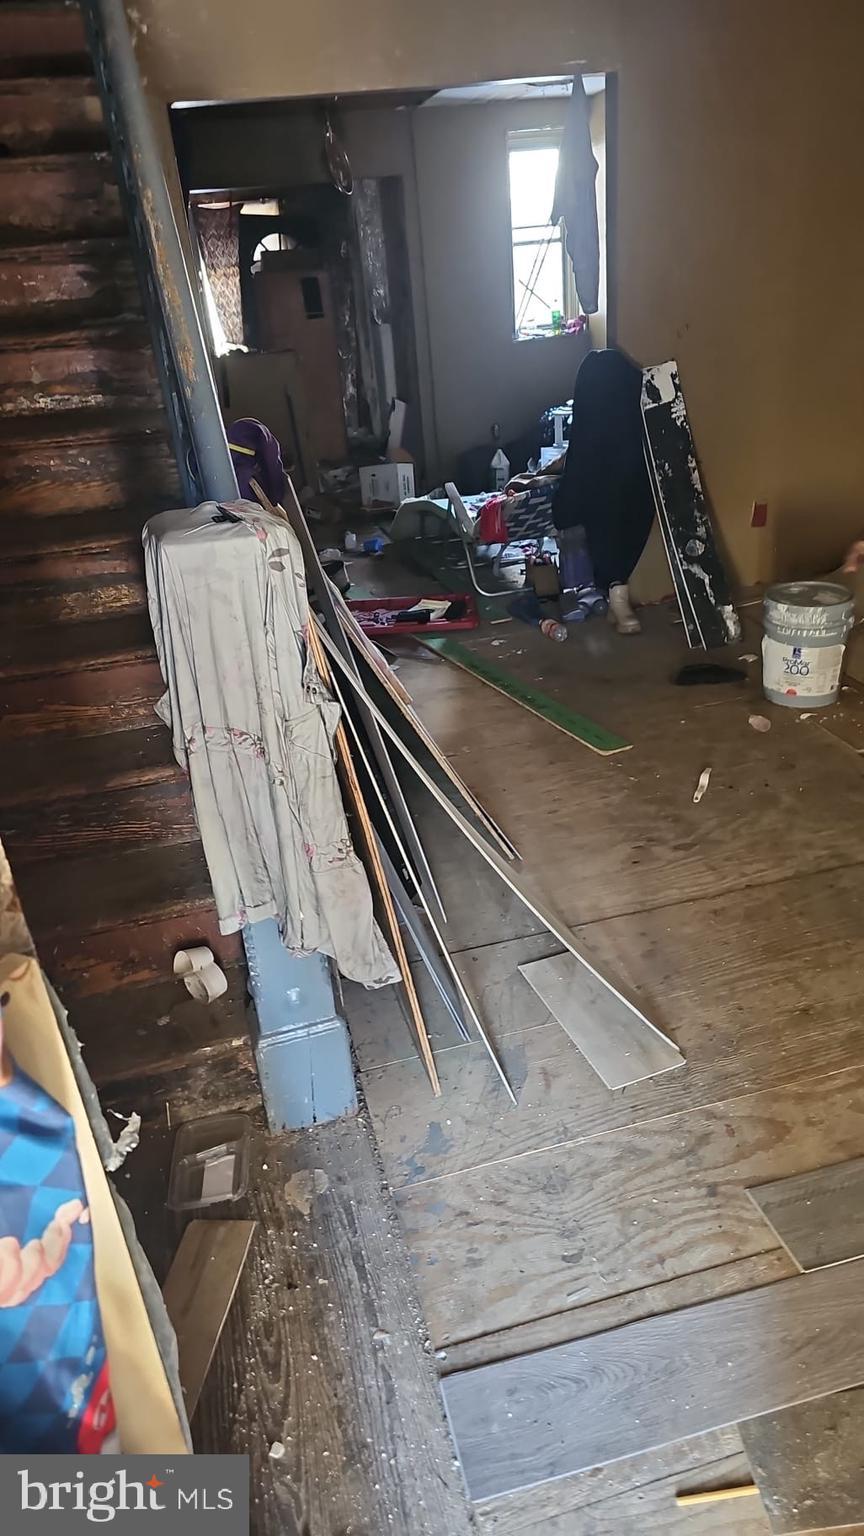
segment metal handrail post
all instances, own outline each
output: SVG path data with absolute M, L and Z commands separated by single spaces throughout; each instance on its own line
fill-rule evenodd
M 165 175 L 159 144 L 142 82 L 123 0 L 81 0 L 100 90 L 119 169 L 147 247 L 155 294 L 162 314 L 163 334 L 173 361 L 173 373 L 195 456 L 201 493 L 209 500 L 233 500 L 240 494 L 219 407 L 214 378 Z M 174 401 L 167 400 L 170 415 L 174 415 Z

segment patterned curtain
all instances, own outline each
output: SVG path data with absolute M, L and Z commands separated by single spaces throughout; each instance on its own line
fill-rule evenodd
M 214 302 L 228 343 L 232 345 L 242 345 L 244 341 L 239 262 L 239 204 L 223 207 L 198 206 L 195 211 L 195 218 L 202 255 Z

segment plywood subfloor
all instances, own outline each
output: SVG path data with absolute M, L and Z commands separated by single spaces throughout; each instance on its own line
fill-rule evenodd
M 449 912 L 448 944 L 476 996 L 520 1099 L 510 1109 L 479 1047 L 459 1043 L 445 1014 L 429 999 L 430 1025 L 445 1094 L 433 1102 L 394 999 L 345 994 L 368 1102 L 442 1371 L 487 1362 L 785 1278 L 795 1267 L 744 1191 L 752 1186 L 864 1153 L 864 971 L 860 943 L 864 913 L 864 766 L 859 755 L 813 720 L 765 704 L 755 676 L 741 688 L 677 688 L 670 678 L 688 654 L 671 612 L 657 608 L 636 640 L 590 624 L 557 647 L 517 622 L 485 627 L 466 643 L 634 743 L 632 752 L 602 760 L 439 659 L 404 659 L 399 675 L 454 765 L 522 850 L 525 865 L 597 957 L 617 970 L 688 1059 L 684 1069 L 613 1092 L 605 1090 L 517 971 L 519 965 L 560 948 L 422 797 L 413 800 Z M 640 1536 L 653 1531 L 762 1536 L 771 1529 L 758 1501 L 677 1510 L 675 1488 L 738 1480 L 746 1468 L 734 1430 L 632 1460 L 602 1474 L 584 1473 L 482 1505 L 478 1523 L 497 1536 Z M 698 807 L 691 795 L 703 768 L 712 767 L 710 786 Z M 751 712 L 769 716 L 772 731 L 757 734 L 747 722 Z M 746 641 L 721 659 L 757 648 Z

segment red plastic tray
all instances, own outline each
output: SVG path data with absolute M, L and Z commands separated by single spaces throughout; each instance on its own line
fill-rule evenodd
M 440 602 L 464 601 L 466 609 L 464 617 L 458 620 L 421 623 L 401 623 L 397 625 L 371 625 L 363 622 L 362 614 L 383 610 L 399 612 L 410 609 L 423 597 L 434 597 L 437 601 L 440 594 L 415 594 L 411 596 L 348 600 L 347 605 L 357 616 L 366 634 L 381 638 L 406 633 L 420 632 L 431 635 L 475 628 L 479 626 L 479 617 L 473 595 L 464 593 L 444 593 L 440 595 Z

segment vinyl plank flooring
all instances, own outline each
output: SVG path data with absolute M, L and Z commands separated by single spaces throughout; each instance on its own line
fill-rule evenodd
M 678 1444 L 564 1480 L 478 1506 L 475 1517 L 482 1536 L 669 1536 L 766 1536 L 770 1529 L 759 1495 L 745 1501 L 679 1509 L 674 1502 L 676 1493 L 736 1485 L 749 1480 L 749 1468 L 736 1431 L 726 1430 L 692 1438 Z
M 647 1317 L 758 1288 L 798 1273 L 785 1250 L 779 1248 L 714 1266 L 536 1318 L 513 1327 L 486 1332 L 438 1351 L 437 1357 L 442 1375 L 561 1344 Z
M 864 1255 L 864 1157 L 818 1169 L 748 1190 L 750 1196 L 780 1241 L 785 1246 L 800 1269 L 807 1271 L 856 1259 Z
M 189 1419 L 193 1416 L 247 1257 L 256 1225 L 253 1220 L 192 1220 L 186 1228 L 163 1288 L 166 1309 L 177 1336 L 180 1382 Z
M 606 988 L 568 952 L 520 965 L 520 973 L 538 995 L 593 1069 L 611 1090 L 682 1067 L 685 1059 L 672 1041 L 643 1016 Z
M 858 1388 L 840 1392 L 740 1424 L 740 1434 L 767 1511 L 772 1531 L 782 1536 L 793 1533 L 864 1526 L 864 1389 Z
M 864 1067 L 856 1067 L 707 1106 L 697 1113 L 673 1115 L 574 1144 L 566 1143 L 397 1190 L 397 1207 L 416 1266 L 416 1278 L 433 1340 L 438 1348 L 479 1335 L 767 1251 L 777 1245 L 746 1192 L 748 1186 L 853 1156 L 864 1142 Z
M 687 1059 L 684 1068 L 611 1094 L 598 1080 L 557 1024 L 543 1025 L 535 996 L 516 969 L 531 944 L 540 955 L 542 939 L 524 940 L 462 952 L 458 963 L 475 988 L 484 1018 L 519 1096 L 518 1110 L 507 1107 L 481 1047 L 466 1044 L 438 1052 L 444 1098 L 431 1104 L 422 1073 L 411 1059 L 372 1068 L 364 1073 L 364 1087 L 389 1176 L 394 1185 L 451 1175 L 471 1167 L 683 1113 L 813 1074 L 823 1075 L 864 1061 L 864 971 L 859 940 L 864 924 L 864 882 L 855 868 L 801 882 L 797 880 L 607 920 L 578 930 L 600 962 L 607 962 L 634 990 L 650 1017 L 675 1041 Z M 526 1030 L 514 1029 L 524 1012 Z
M 629 1325 L 570 1344 L 454 1374 L 443 1385 L 446 1408 L 470 1496 L 477 1501 L 668 1444 L 673 1441 L 864 1382 L 864 1265 L 857 1263 L 798 1275 L 769 1287 Z

